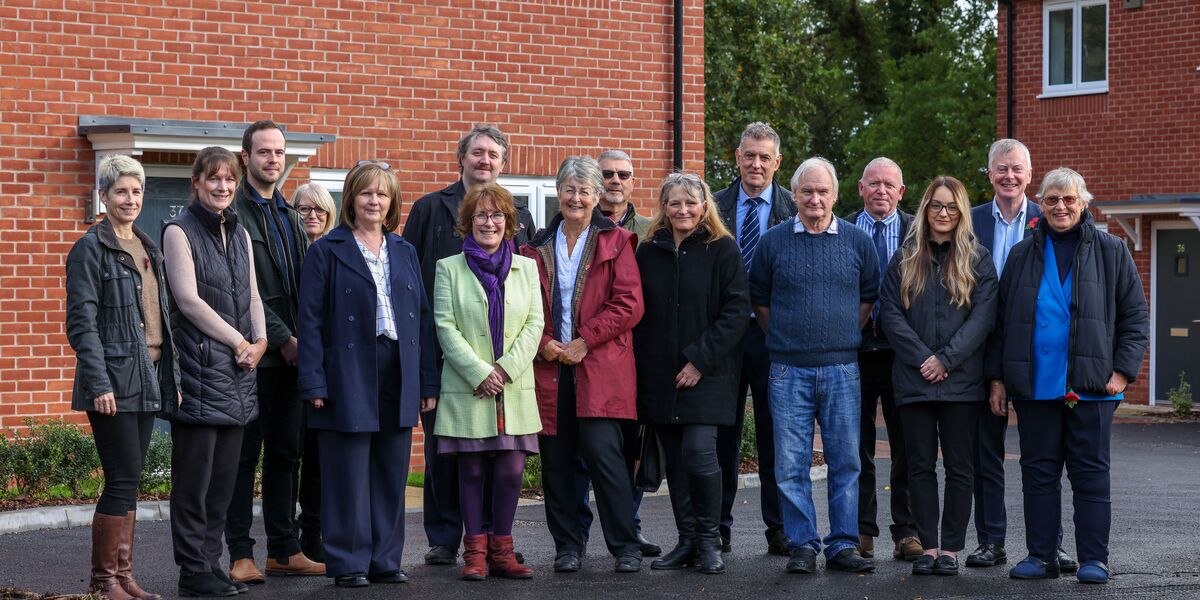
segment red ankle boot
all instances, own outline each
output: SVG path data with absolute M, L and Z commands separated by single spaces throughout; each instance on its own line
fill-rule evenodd
M 463 557 L 465 565 L 462 574 L 462 579 L 469 581 L 481 581 L 485 579 L 487 572 L 486 560 L 488 539 L 487 535 L 482 534 L 473 536 L 463 536 Z
M 523 579 L 533 578 L 533 570 L 517 562 L 513 548 L 513 539 L 511 535 L 504 536 L 490 535 L 488 539 L 488 557 L 490 562 L 489 573 L 502 578 Z

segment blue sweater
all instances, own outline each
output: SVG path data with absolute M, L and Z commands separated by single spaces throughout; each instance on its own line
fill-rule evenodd
M 837 233 L 809 234 L 793 219 L 773 227 L 764 234 L 757 247 L 750 270 L 751 304 L 770 308 L 766 345 L 772 361 L 798 367 L 815 367 L 856 362 L 861 339 L 860 320 L 860 304 L 874 304 L 878 296 L 880 273 L 871 237 L 847 221 L 837 219 Z

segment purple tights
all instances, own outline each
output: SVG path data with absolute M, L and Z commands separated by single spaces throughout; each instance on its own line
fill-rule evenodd
M 466 535 L 472 536 L 484 534 L 484 486 L 490 469 L 492 485 L 492 534 L 504 536 L 510 535 L 521 488 L 526 454 L 520 451 L 458 453 L 459 502 Z

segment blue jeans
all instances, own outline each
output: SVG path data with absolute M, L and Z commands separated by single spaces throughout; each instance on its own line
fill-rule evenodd
M 820 552 L 822 541 L 818 536 L 810 473 L 815 419 L 821 429 L 825 462 L 828 466 L 828 491 L 830 534 L 823 540 L 826 559 L 858 544 L 858 481 L 861 465 L 859 456 L 861 396 L 860 374 L 857 362 L 819 367 L 796 367 L 772 362 L 769 375 L 769 404 L 774 423 L 776 455 L 776 472 L 782 503 L 784 530 L 796 548 L 806 546 Z

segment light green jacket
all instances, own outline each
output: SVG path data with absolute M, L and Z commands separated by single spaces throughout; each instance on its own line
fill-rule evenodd
M 434 288 L 434 316 L 444 360 L 435 435 L 474 439 L 488 438 L 498 434 L 495 397 L 477 398 L 472 393 L 493 370 L 493 364 L 498 363 L 511 378 L 503 393 L 505 433 L 511 435 L 537 434 L 542 428 L 536 398 L 532 365 L 543 331 L 543 316 L 537 265 L 532 259 L 514 254 L 509 274 L 504 286 L 504 353 L 498 361 L 494 360 L 488 322 L 488 306 L 484 289 L 469 267 L 463 253 L 437 261 Z

